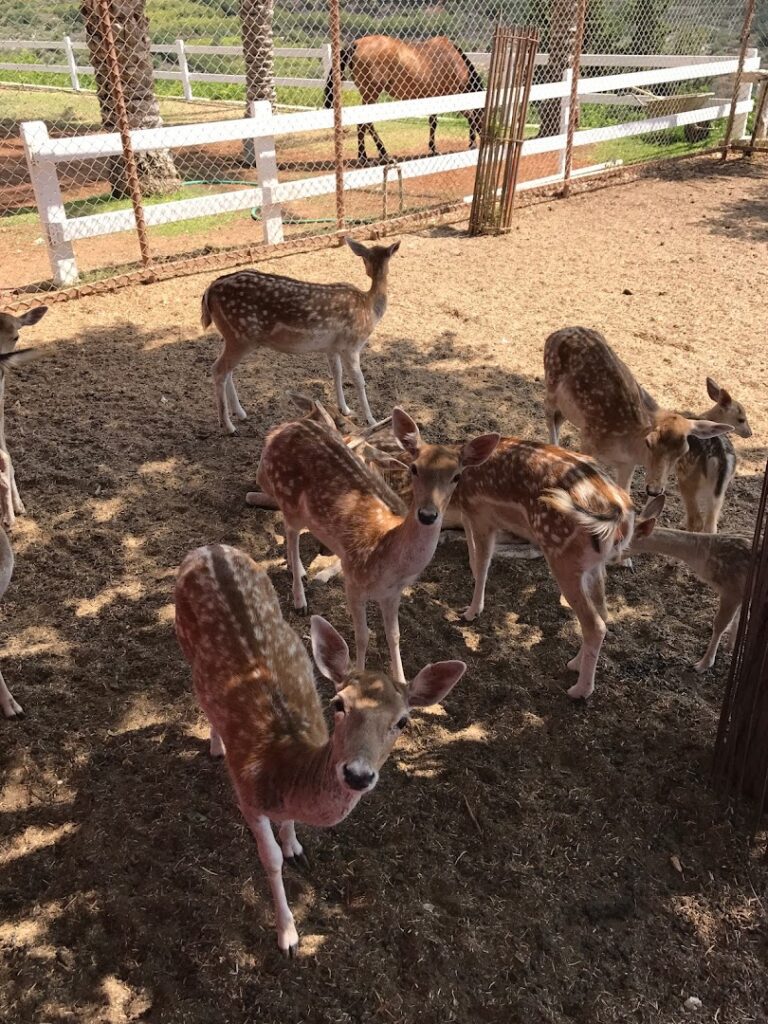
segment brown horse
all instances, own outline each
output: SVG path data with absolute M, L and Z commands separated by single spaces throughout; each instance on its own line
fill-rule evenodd
M 341 73 L 349 70 L 364 104 L 372 104 L 378 101 L 382 93 L 386 93 L 395 101 L 480 91 L 484 88 L 480 75 L 467 56 L 446 37 L 440 36 L 417 42 L 408 42 L 383 35 L 368 35 L 360 38 L 341 52 Z M 367 163 L 365 140 L 366 131 L 371 134 L 382 160 L 389 161 L 389 156 L 372 123 L 358 125 L 358 156 L 361 163 Z M 483 111 L 479 109 L 464 113 L 469 123 L 469 147 L 473 148 L 481 126 Z M 429 155 L 437 155 L 435 140 L 438 115 L 429 115 Z M 333 76 L 329 75 L 325 88 L 325 108 L 331 108 L 334 99 Z

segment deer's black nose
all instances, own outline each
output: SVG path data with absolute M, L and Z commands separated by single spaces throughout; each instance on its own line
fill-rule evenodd
M 345 765 L 343 771 L 346 784 L 352 789 L 361 791 L 369 788 L 375 779 L 375 772 L 368 770 L 352 769 L 349 765 Z
M 424 525 L 430 525 L 434 524 L 438 517 L 438 512 L 434 509 L 419 509 L 417 514 L 420 522 Z
M 665 488 L 655 488 L 648 486 L 646 488 L 646 493 L 649 498 L 653 498 L 665 494 Z

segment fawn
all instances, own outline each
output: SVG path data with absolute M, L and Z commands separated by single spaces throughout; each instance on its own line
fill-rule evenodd
M 337 405 L 344 415 L 350 414 L 343 392 L 342 369 L 352 378 L 363 413 L 369 425 L 375 422 L 367 398 L 359 357 L 375 326 L 383 316 L 387 306 L 387 283 L 389 262 L 400 246 L 400 241 L 388 246 L 365 246 L 347 237 L 349 248 L 362 259 L 371 283 L 369 290 L 364 291 L 350 284 L 317 284 L 252 270 L 241 271 L 219 277 L 203 292 L 201 321 L 204 329 L 214 324 L 222 336 L 223 348 L 213 367 L 216 402 L 220 424 L 231 434 L 236 432 L 230 413 L 243 421 L 248 416 L 239 401 L 233 379 L 234 370 L 247 352 L 261 346 L 288 353 L 325 352 L 335 385 Z
M 281 877 L 283 861 L 304 855 L 295 833 L 294 821 L 326 827 L 343 820 L 377 783 L 380 770 L 409 719 L 410 709 L 440 702 L 462 676 L 467 666 L 458 660 L 426 665 L 410 684 L 402 684 L 379 672 L 353 670 L 345 641 L 324 618 L 311 617 L 312 648 L 319 671 L 334 683 L 334 732 L 329 738 L 313 677 L 312 665 L 300 639 L 283 619 L 275 592 L 268 578 L 246 554 L 231 547 L 213 545 L 190 552 L 181 564 L 175 591 L 177 637 L 192 670 L 194 691 L 211 727 L 210 754 L 224 755 L 239 807 L 257 843 L 259 855 L 269 880 L 276 915 L 278 947 L 289 956 L 296 955 L 298 936 Z M 273 834 L 270 822 L 278 823 L 279 845 Z
M 573 326 L 555 332 L 546 339 L 544 355 L 546 398 L 545 405 L 551 443 L 557 445 L 560 425 L 568 418 L 581 432 L 581 450 L 612 469 L 620 488 L 629 491 L 635 466 L 641 464 L 646 468 L 646 493 L 651 496 L 665 492 L 670 469 L 689 451 L 689 437 L 705 439 L 732 431 L 730 424 L 690 418 L 657 406 L 598 331 Z
M 4 595 L 10 583 L 14 568 L 14 554 L 7 534 L 3 526 L 11 526 L 15 519 L 12 497 L 11 463 L 7 452 L 0 448 L 0 513 L 3 525 L 0 525 L 0 601 Z M 6 718 L 20 717 L 23 713 L 21 706 L 13 699 L 0 671 L 0 708 Z
M 306 600 L 302 578 L 306 574 L 300 558 L 298 533 L 305 528 L 340 559 L 349 609 L 354 623 L 357 669 L 364 669 L 369 634 L 366 613 L 366 602 L 374 599 L 380 606 L 395 681 L 404 682 L 399 643 L 398 611 L 403 589 L 412 584 L 431 561 L 439 539 L 443 514 L 464 469 L 481 464 L 493 452 L 500 435 L 487 433 L 456 447 L 423 444 L 417 424 L 398 406 L 391 416 L 395 436 L 411 457 L 412 495 L 409 508 L 348 449 L 340 435 L 306 418 L 276 427 L 266 437 L 257 476 L 260 488 L 275 499 L 283 514 L 287 562 L 292 575 L 294 608 L 306 611 Z
M 727 489 L 735 473 L 736 455 L 730 439 L 724 435 L 701 440 L 690 436 L 688 453 L 678 460 L 676 470 L 679 489 L 686 509 L 685 529 L 693 532 L 716 533 L 719 519 Z M 729 424 L 740 438 L 750 438 L 752 434 L 743 406 L 732 398 L 729 392 L 707 377 L 706 382 L 708 393 L 715 405 L 702 415 L 702 419 Z
M 699 533 L 658 527 L 654 524 L 663 509 L 664 495 L 650 500 L 641 513 L 636 532 L 629 549 L 636 553 L 662 554 L 684 562 L 698 578 L 713 588 L 719 595 L 719 604 L 714 619 L 711 638 L 705 654 L 693 667 L 700 674 L 713 666 L 722 635 L 727 632 L 727 649 L 732 651 L 735 642 L 741 606 L 746 589 L 752 546 L 746 539 L 729 534 Z M 641 524 L 647 527 L 640 531 Z
M 567 691 L 570 698 L 588 698 L 593 692 L 596 666 L 606 630 L 605 563 L 621 554 L 633 535 L 634 511 L 629 495 L 601 472 L 591 460 L 540 442 L 504 437 L 484 465 L 464 471 L 452 501 L 462 514 L 474 583 L 473 600 L 462 616 L 471 621 L 484 609 L 486 581 L 498 532 L 505 529 L 527 539 L 542 551 L 568 605 L 575 613 L 583 634 L 579 653 L 568 664 L 568 668 L 579 673 L 577 682 Z
M 19 496 L 13 467 L 7 447 L 5 437 L 4 407 L 5 397 L 5 370 L 22 364 L 31 358 L 36 358 L 40 353 L 35 349 L 15 350 L 19 336 L 19 332 L 22 328 L 36 324 L 47 312 L 48 306 L 38 306 L 18 317 L 5 313 L 0 313 L 0 357 L 12 356 L 15 358 L 0 358 L 0 447 L 8 457 L 8 470 L 10 481 L 12 509 L 15 515 L 24 514 L 26 510 Z

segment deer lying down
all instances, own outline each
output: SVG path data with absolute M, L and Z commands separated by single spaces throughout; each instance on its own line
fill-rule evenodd
M 368 423 L 375 423 L 368 402 L 359 358 L 371 333 L 386 311 L 388 265 L 401 244 L 367 247 L 350 239 L 345 239 L 353 252 L 362 258 L 372 285 L 367 292 L 349 284 L 318 284 L 251 270 L 241 271 L 219 277 L 206 290 L 202 299 L 201 323 L 204 329 L 214 324 L 222 336 L 223 348 L 213 367 L 216 401 L 220 425 L 231 434 L 236 433 L 231 414 L 244 421 L 248 416 L 239 401 L 233 379 L 234 370 L 247 352 L 262 347 L 288 353 L 326 353 L 335 385 L 337 403 L 342 413 L 350 414 L 343 392 L 342 369 L 353 380 L 361 407 Z
M 629 368 L 619 358 L 599 332 L 581 327 L 570 327 L 555 332 L 546 339 L 544 354 L 546 396 L 545 405 L 551 442 L 557 445 L 560 425 L 567 418 L 581 433 L 580 449 L 612 470 L 620 488 L 629 491 L 635 467 L 640 463 L 645 467 L 647 495 L 651 496 L 665 492 L 669 473 L 676 462 L 688 452 L 690 438 L 707 439 L 731 432 L 731 425 L 706 419 L 692 419 L 668 409 L 660 408 L 638 384 Z
M 732 651 L 735 641 L 741 606 L 745 592 L 751 556 L 751 542 L 735 535 L 688 532 L 658 527 L 654 524 L 663 507 L 665 497 L 659 496 L 648 503 L 641 514 L 641 522 L 647 527 L 633 538 L 630 549 L 633 553 L 649 553 L 666 555 L 685 563 L 699 579 L 711 586 L 718 594 L 720 599 L 714 620 L 711 639 L 704 656 L 693 666 L 698 673 L 712 668 L 723 633 L 728 633 L 727 648 Z
M 311 622 L 312 649 L 319 671 L 335 685 L 333 734 L 329 737 L 313 677 L 311 663 L 298 636 L 283 620 L 276 595 L 268 578 L 247 555 L 233 548 L 216 545 L 192 551 L 181 564 L 176 589 L 176 628 L 179 642 L 192 670 L 194 691 L 211 727 L 211 755 L 224 755 L 238 804 L 255 839 L 271 889 L 276 918 L 278 947 L 287 955 L 296 955 L 298 935 L 282 882 L 283 860 L 304 856 L 295 832 L 295 821 L 325 827 L 341 822 L 377 783 L 381 769 L 399 735 L 408 724 L 410 709 L 441 702 L 464 673 L 467 665 L 457 660 L 428 665 L 408 684 L 398 683 L 382 672 L 353 670 L 345 641 L 327 621 L 314 615 Z M 278 824 L 279 844 L 273 835 L 271 822 Z
M 676 471 L 679 489 L 686 509 L 685 529 L 692 532 L 716 533 L 719 519 L 727 489 L 735 473 L 736 455 L 729 437 L 724 435 L 707 439 L 689 438 L 689 452 L 677 461 Z M 708 393 L 715 405 L 700 418 L 730 425 L 739 437 L 749 438 L 752 434 L 743 406 L 732 398 L 729 392 L 707 377 L 706 382 Z

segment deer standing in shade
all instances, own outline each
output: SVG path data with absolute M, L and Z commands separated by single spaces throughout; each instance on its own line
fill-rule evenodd
M 361 408 L 369 425 L 375 422 L 368 402 L 360 357 L 369 337 L 386 310 L 389 261 L 401 245 L 399 241 L 387 246 L 367 247 L 349 238 L 345 242 L 362 259 L 371 283 L 369 290 L 364 291 L 350 284 L 318 284 L 252 270 L 240 271 L 220 277 L 210 284 L 203 295 L 201 321 L 204 328 L 214 324 L 222 336 L 223 348 L 213 367 L 216 402 L 220 424 L 231 434 L 236 433 L 231 414 L 243 421 L 248 416 L 239 401 L 233 378 L 235 368 L 249 351 L 263 347 L 290 354 L 321 353 L 326 354 L 334 382 L 339 410 L 346 415 L 351 414 L 343 392 L 343 371 L 353 380 Z
M 300 639 L 284 620 L 271 582 L 247 555 L 233 548 L 217 545 L 193 550 L 181 564 L 175 591 L 177 636 L 192 670 L 195 695 L 211 726 L 211 755 L 224 756 L 240 809 L 254 837 L 270 884 L 276 917 L 278 947 L 292 957 L 298 948 L 298 934 L 284 889 L 282 873 L 283 860 L 303 856 L 293 822 L 326 827 L 342 821 L 378 782 L 380 770 L 409 719 L 410 709 L 440 702 L 462 676 L 467 666 L 458 660 L 426 665 L 409 684 L 400 683 L 381 672 L 353 670 L 345 641 L 324 618 L 311 617 L 312 648 L 319 671 L 335 685 L 333 734 L 329 737 L 313 677 L 312 666 Z M 278 824 L 279 844 L 273 835 L 271 822 Z

